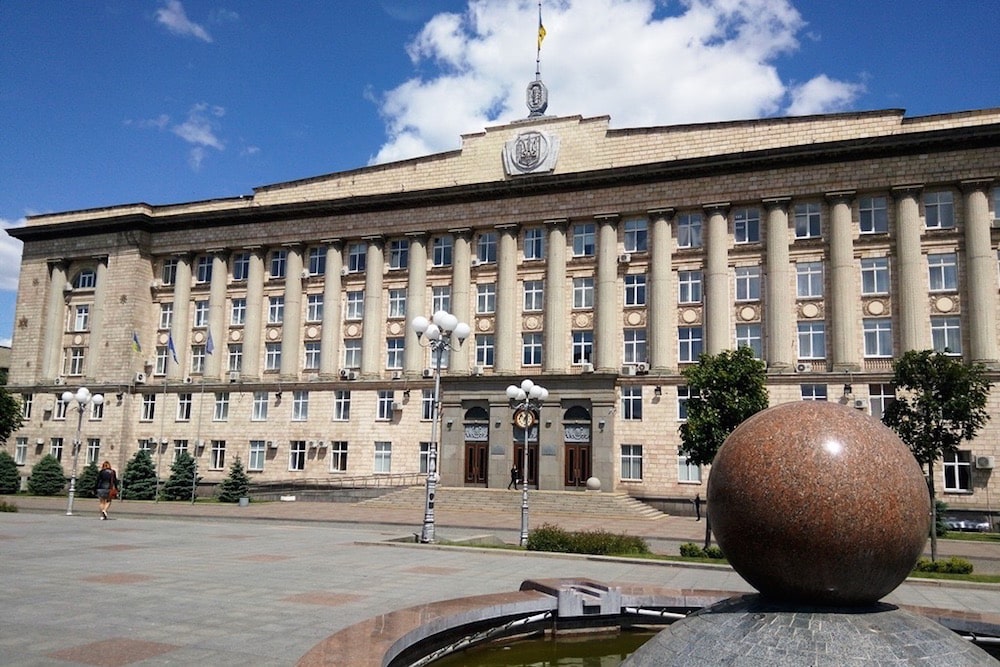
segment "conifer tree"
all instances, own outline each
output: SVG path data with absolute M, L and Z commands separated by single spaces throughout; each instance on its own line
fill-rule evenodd
M 45 454 L 33 468 L 28 483 L 28 489 L 31 494 L 49 496 L 61 494 L 65 488 L 67 480 L 62 467 L 58 460 L 50 454 Z
M 122 499 L 135 500 L 153 500 L 156 494 L 157 480 L 155 467 L 150 451 L 142 449 L 138 451 L 134 457 L 128 463 L 122 479 Z
M 218 498 L 220 502 L 238 502 L 239 498 L 244 497 L 248 497 L 250 480 L 238 456 L 231 467 L 228 475 L 220 485 L 219 494 Z
M 7 451 L 0 451 L 0 494 L 15 494 L 19 490 L 20 484 L 20 475 L 13 457 Z
M 180 452 L 171 467 L 171 474 L 161 490 L 161 500 L 191 500 L 196 466 L 195 459 L 186 452 Z
M 92 461 L 84 467 L 77 479 L 75 492 L 78 497 L 91 498 L 96 498 L 96 488 L 98 476 L 98 470 L 96 462 Z

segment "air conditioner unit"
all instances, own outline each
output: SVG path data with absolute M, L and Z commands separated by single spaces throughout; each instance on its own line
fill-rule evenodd
M 802 373 L 811 372 L 813 368 L 811 363 L 797 363 L 794 370 L 798 373 Z
M 626 264 L 630 263 L 632 258 L 630 253 L 623 253 L 618 256 L 618 262 L 622 264 Z
M 863 399 L 854 399 L 853 403 L 853 407 L 856 409 L 862 410 L 866 408 L 866 401 Z
M 479 366 L 473 366 L 472 371 L 471 371 L 473 376 L 481 376 L 485 373 L 483 367 Z
M 275 441 L 268 440 L 266 443 L 267 448 L 272 449 L 277 449 L 278 445 Z
M 64 385 L 66 380 L 62 377 L 56 377 L 54 380 L 54 384 L 57 385 Z
M 396 412 L 402 411 L 403 407 L 403 404 L 399 401 L 393 401 L 391 405 L 393 411 Z
M 340 369 L 339 374 L 340 379 L 344 380 L 348 379 L 349 373 L 350 373 L 349 369 L 344 368 Z
M 636 373 L 639 374 L 648 374 L 648 363 L 641 362 L 635 365 Z
M 185 384 L 189 384 L 193 383 L 193 378 L 190 376 L 186 376 L 183 381 L 184 381 Z
M 350 271 L 348 267 L 342 267 L 340 273 L 342 277 L 345 277 L 349 275 Z
M 241 376 L 239 371 L 230 371 L 229 374 L 229 382 L 239 382 L 241 377 Z
M 632 365 L 626 365 L 621 368 L 621 374 L 627 376 L 634 376 L 637 374 L 637 370 L 636 366 Z
M 422 377 L 426 379 L 429 379 L 434 377 L 434 371 L 430 368 L 425 368 L 422 372 Z
M 995 467 L 995 456 L 977 456 L 975 460 L 975 466 L 977 469 L 990 470 Z
M 472 267 L 476 267 L 480 266 L 483 262 L 477 257 L 473 257 L 475 258 L 472 258 L 470 263 Z
M 593 373 L 594 371 L 594 367 L 592 363 L 583 363 L 582 366 L 582 372 L 585 373 Z
M 392 376 L 391 376 L 393 380 L 398 380 L 402 379 L 403 375 L 402 371 L 392 371 Z
M 147 378 L 146 374 L 143 372 L 137 372 L 134 376 L 134 384 L 143 384 L 146 382 Z
M 357 371 L 353 370 L 349 370 L 346 379 L 349 380 L 356 380 L 358 379 L 358 375 Z
M 308 279 L 311 275 L 309 270 L 304 268 L 301 272 L 301 278 L 304 279 Z

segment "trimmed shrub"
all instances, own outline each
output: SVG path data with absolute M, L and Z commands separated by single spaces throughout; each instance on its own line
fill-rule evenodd
M 726 559 L 720 547 L 716 545 L 710 545 L 705 551 L 706 557 L 713 559 Z
M 153 500 L 156 494 L 157 480 L 156 471 L 150 451 L 144 449 L 138 451 L 126 466 L 126 470 L 121 478 L 121 500 Z
M 51 496 L 60 494 L 64 491 L 67 481 L 61 465 L 57 459 L 50 454 L 45 454 L 33 468 L 28 483 L 28 489 L 30 493 L 36 495 Z
M 699 545 L 692 543 L 685 543 L 680 546 L 679 550 L 682 557 L 695 558 L 702 558 L 706 557 L 704 550 Z
M 7 451 L 0 451 L 0 494 L 14 494 L 18 492 L 20 485 L 20 474 L 13 457 Z
M 76 485 L 76 495 L 85 498 L 95 498 L 98 475 L 98 470 L 96 462 L 91 462 L 85 467 L 77 478 Z
M 221 502 L 225 502 L 236 503 L 242 497 L 249 497 L 249 487 L 250 481 L 238 456 L 230 467 L 229 474 L 220 485 L 218 499 Z
M 951 557 L 945 560 L 935 561 L 925 558 L 920 558 L 913 571 L 924 572 L 954 574 L 971 574 L 974 568 L 972 563 L 964 558 L 956 557 Z
M 600 531 L 584 531 L 570 532 L 550 524 L 545 524 L 539 528 L 529 532 L 527 550 L 598 555 L 626 555 L 650 553 L 648 545 L 643 538 Z
M 17 512 L 18 508 L 16 504 L 7 502 L 0 499 L 0 512 Z

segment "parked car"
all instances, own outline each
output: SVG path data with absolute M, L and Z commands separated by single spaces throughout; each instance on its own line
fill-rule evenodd
M 993 529 L 990 522 L 985 516 L 969 517 L 962 518 L 952 515 L 945 516 L 945 523 L 950 531 L 973 532 L 989 532 Z

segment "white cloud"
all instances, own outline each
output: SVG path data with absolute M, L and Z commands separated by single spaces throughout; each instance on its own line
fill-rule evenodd
M 172 33 L 183 36 L 191 36 L 208 43 L 213 41 L 211 36 L 204 27 L 191 21 L 188 17 L 180 0 L 167 0 L 166 5 L 156 11 L 157 21 L 162 24 Z
M 206 148 L 213 148 L 221 152 L 226 146 L 216 134 L 218 126 L 217 118 L 221 118 L 225 113 L 224 108 L 217 106 L 211 106 L 205 103 L 199 103 L 190 109 L 186 120 L 182 123 L 171 127 L 171 132 L 193 145 L 189 154 L 189 165 L 196 171 L 200 168 L 207 154 Z
M 0 318 L 6 330 L 8 325 L 12 327 L 16 300 L 23 243 L 9 235 L 6 230 L 10 228 L 21 227 L 26 223 L 24 217 L 14 222 L 0 217 L 0 306 L 5 312 Z M 9 347 L 12 339 L 8 336 L 0 337 L 0 345 Z
M 549 91 L 549 115 L 610 115 L 615 127 L 642 126 L 752 118 L 810 108 L 810 113 L 843 109 L 864 89 L 859 85 L 818 76 L 797 89 L 782 81 L 775 64 L 779 57 L 796 51 L 805 23 L 789 0 L 683 0 L 678 4 L 647 0 L 551 0 L 542 8 L 546 35 L 541 52 L 541 75 Z M 526 117 L 525 88 L 534 75 L 538 3 L 525 0 L 471 0 L 463 14 L 440 14 L 430 19 L 406 49 L 416 67 L 431 74 L 406 81 L 378 99 L 389 137 L 372 162 L 384 162 L 457 148 L 460 134 Z

